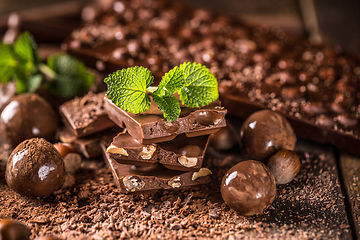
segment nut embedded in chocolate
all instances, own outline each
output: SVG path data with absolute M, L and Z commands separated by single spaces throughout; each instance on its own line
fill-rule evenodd
M 271 205 L 275 198 L 276 194 L 276 183 L 274 177 L 267 166 L 258 161 L 252 160 L 244 161 L 237 164 L 227 171 L 222 180 L 221 187 L 221 193 L 222 197 L 228 206 L 232 208 L 241 214 L 251 216 L 249 215 L 261 214 L 267 207 Z
M 261 110 L 250 115 L 243 124 L 240 131 L 240 145 L 243 152 L 248 158 L 265 162 L 276 152 L 283 149 L 293 150 L 297 139 L 295 134 L 291 126 L 283 115 L 270 110 Z
M 33 138 L 24 141 L 17 146 L 13 151 L 10 156 L 7 164 L 5 173 L 6 181 L 10 188 L 22 195 L 36 197 L 40 197 L 49 195 L 60 188 L 64 180 L 65 174 L 64 163 L 62 157 L 52 144 L 41 138 Z
M 8 219 L 1 219 L 0 222 L 0 239 L 5 240 L 28 240 L 31 234 L 30 230 L 22 223 L 16 220 Z
M 54 112 L 50 105 L 43 98 L 36 94 L 22 94 L 12 98 L 2 111 L 0 119 L 0 122 L 2 133 L 13 147 L 15 147 L 21 142 L 27 139 L 32 138 L 39 137 L 51 140 L 55 133 L 58 121 Z

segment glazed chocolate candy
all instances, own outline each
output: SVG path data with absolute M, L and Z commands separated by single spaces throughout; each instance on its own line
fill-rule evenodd
M 276 194 L 276 183 L 274 177 L 266 165 L 258 161 L 252 160 L 244 161 L 237 164 L 227 171 L 222 180 L 221 187 L 221 194 L 227 205 L 243 215 L 248 215 L 261 214 L 267 207 L 271 205 L 275 198 Z
M 283 149 L 293 150 L 297 139 L 295 133 L 285 117 L 280 114 L 270 110 L 261 110 L 250 115 L 243 124 L 240 131 L 240 141 L 241 149 L 248 158 L 265 162 L 276 152 Z
M 28 240 L 31 234 L 30 230 L 22 223 L 16 220 L 8 219 L 1 219 L 0 222 L 0 239 L 3 240 Z
M 60 188 L 64 180 L 65 172 L 63 160 L 60 154 L 51 143 L 41 138 L 32 138 L 20 143 L 12 152 L 7 163 L 5 175 L 7 184 L 15 191 L 24 196 L 40 197 L 49 195 L 53 192 Z
M 4 108 L 0 116 L 0 124 L 2 132 L 12 146 L 14 147 L 24 140 L 31 138 L 39 137 L 51 140 L 57 128 L 57 124 L 58 122 L 55 113 L 51 107 L 43 98 L 36 94 L 23 94 L 13 97 L 10 101 Z

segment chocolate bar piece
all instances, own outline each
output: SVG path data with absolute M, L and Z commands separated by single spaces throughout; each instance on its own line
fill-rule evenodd
M 96 133 L 111 127 L 116 126 L 108 117 L 104 105 L 104 93 L 100 93 L 96 94 L 90 92 L 82 98 L 77 97 L 65 103 L 60 106 L 60 112 L 63 117 L 62 119 L 65 125 L 70 132 L 78 138 Z
M 69 143 L 73 145 L 77 151 L 87 158 L 94 158 L 100 156 L 102 153 L 100 145 L 100 141 L 102 140 L 104 136 L 108 136 L 110 135 L 114 136 L 118 133 L 122 131 L 122 129 L 116 126 L 100 132 L 89 135 L 79 138 L 72 134 L 71 133 L 67 128 L 63 129 L 60 133 L 60 141 L 64 143 Z
M 160 164 L 155 164 L 149 167 L 140 167 L 132 165 L 120 164 L 114 159 L 110 157 L 106 150 L 109 144 L 105 141 L 101 141 L 101 145 L 104 159 L 106 163 L 111 170 L 116 184 L 120 189 L 121 193 L 139 193 L 150 192 L 162 189 L 171 190 L 176 190 L 187 187 L 195 186 L 211 182 L 211 171 L 206 168 L 202 168 L 197 172 L 184 172 L 172 170 L 166 168 Z
M 225 117 L 227 110 L 220 106 L 220 101 L 215 101 L 207 106 L 195 109 L 187 107 L 181 107 L 181 111 L 180 116 L 177 120 L 170 123 L 162 116 L 163 113 L 158 109 L 156 104 L 152 101 L 148 110 L 141 114 L 128 113 L 115 105 L 112 101 L 105 97 L 105 106 L 107 110 L 109 118 L 120 127 L 126 128 L 129 134 L 141 143 L 146 144 L 168 141 L 172 140 L 179 134 L 184 134 L 188 137 L 194 137 L 204 135 L 208 135 L 214 133 L 226 125 Z
M 188 138 L 183 134 L 177 136 L 177 137 L 170 141 L 145 145 L 139 142 L 125 131 L 114 137 L 113 141 L 107 149 L 107 152 L 111 158 L 122 164 L 127 164 L 139 166 L 150 166 L 155 163 L 159 163 L 170 169 L 184 171 L 197 171 L 203 166 L 203 160 L 207 146 L 209 135 L 190 138 Z

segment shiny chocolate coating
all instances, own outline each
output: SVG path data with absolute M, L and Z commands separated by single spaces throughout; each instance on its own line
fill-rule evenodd
M 221 194 L 223 199 L 227 205 L 235 210 L 240 214 L 249 216 L 263 213 L 264 210 L 271 205 L 275 198 L 276 194 L 276 183 L 274 177 L 267 166 L 260 162 L 255 160 L 247 160 L 249 161 L 244 161 L 237 164 L 228 170 L 222 180 L 221 187 Z
M 28 240 L 31 234 L 31 232 L 27 227 L 27 226 L 20 222 L 16 220 L 8 219 L 1 219 L 0 222 L 0 239 L 5 240 Z
M 23 141 L 13 151 L 10 156 L 7 164 L 5 173 L 6 181 L 10 188 L 11 188 L 18 193 L 25 196 L 40 197 L 49 195 L 60 188 L 65 178 L 65 171 L 63 159 L 53 145 L 44 139 L 40 138 L 34 138 Z
M 10 144 L 14 147 L 24 140 L 31 138 L 39 137 L 51 140 L 54 135 L 57 128 L 57 118 L 52 108 L 43 98 L 36 94 L 22 94 L 12 98 L 2 111 L 0 117 L 0 124 L 2 132 Z
M 237 140 L 236 140 L 234 135 L 231 131 L 228 126 L 221 128 L 220 130 L 215 133 L 210 135 L 209 143 L 217 150 L 220 151 L 225 151 L 230 149 L 236 145 L 237 144 Z
M 276 112 L 269 110 L 261 110 L 250 115 L 243 124 L 240 131 L 240 145 L 243 152 L 248 158 L 265 162 L 276 152 L 282 149 L 294 150 L 297 138 L 291 126 L 284 116 Z

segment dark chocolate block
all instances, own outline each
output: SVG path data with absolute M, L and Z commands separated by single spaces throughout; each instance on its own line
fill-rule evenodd
M 159 163 L 170 169 L 184 171 L 197 171 L 202 167 L 209 136 L 200 136 L 191 138 L 187 138 L 184 134 L 178 135 L 177 137 L 170 141 L 145 145 L 139 142 L 126 132 L 122 132 L 117 135 L 107 149 L 107 152 L 111 158 L 122 164 L 127 164 L 139 166 L 150 166 L 155 163 Z
M 70 132 L 78 138 L 96 133 L 111 127 L 116 126 L 108 117 L 104 105 L 104 93 L 100 93 L 96 94 L 90 92 L 82 98 L 77 97 L 65 103 L 60 106 L 60 112 L 63 117 L 62 119 L 65 125 Z
M 116 184 L 122 193 L 139 193 L 150 192 L 162 189 L 171 190 L 177 190 L 183 188 L 209 183 L 211 180 L 211 171 L 206 168 L 202 168 L 197 172 L 184 172 L 172 170 L 166 168 L 160 164 L 155 164 L 149 167 L 138 167 L 131 165 L 120 164 L 115 159 L 111 158 L 106 151 L 109 144 L 102 140 L 101 145 L 103 152 L 103 156 L 106 163 L 111 170 Z
M 127 66 L 140 65 L 164 72 L 186 61 L 194 61 L 208 66 L 220 83 L 220 99 L 230 114 L 245 118 L 255 111 L 266 108 L 281 112 L 288 118 L 298 136 L 324 143 L 331 143 L 340 149 L 360 154 L 360 78 L 359 57 L 345 52 L 339 47 L 317 46 L 312 45 L 303 38 L 289 35 L 280 29 L 263 26 L 250 29 L 234 19 L 217 15 L 204 11 L 193 11 L 181 7 L 169 14 L 162 14 L 172 7 L 165 6 L 160 9 L 157 4 L 140 7 L 153 13 L 152 18 L 144 20 L 140 15 L 128 15 L 114 11 L 73 32 L 65 42 L 69 52 L 86 61 L 92 61 L 94 65 L 101 66 L 104 72 L 110 72 Z M 104 30 L 108 34 L 100 34 Z
M 156 104 L 152 100 L 150 107 L 146 112 L 139 114 L 129 113 L 119 108 L 106 97 L 105 98 L 105 106 L 107 110 L 109 118 L 120 127 L 126 128 L 129 134 L 141 143 L 145 144 L 169 141 L 175 138 L 179 134 L 184 134 L 188 137 L 193 137 L 211 134 L 226 126 L 225 116 L 227 112 L 227 110 L 220 106 L 220 101 L 215 101 L 207 106 L 195 109 L 182 106 L 180 116 L 176 121 L 169 123 L 162 115 L 163 113 L 158 109 Z
M 106 130 L 96 133 L 79 138 L 78 139 L 75 135 L 71 134 L 67 128 L 63 129 L 60 133 L 60 141 L 65 143 L 69 143 L 73 145 L 77 151 L 87 158 L 94 158 L 99 156 L 103 153 L 102 152 L 100 145 L 100 141 L 102 140 L 104 136 L 109 136 L 109 135 L 113 136 L 122 131 L 122 129 L 118 127 L 113 127 Z

